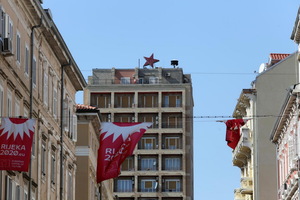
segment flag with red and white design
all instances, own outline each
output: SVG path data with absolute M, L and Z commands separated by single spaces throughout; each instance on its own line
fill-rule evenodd
M 240 127 L 244 125 L 247 121 L 248 120 L 240 119 L 232 119 L 234 120 L 229 120 L 225 121 L 226 127 L 226 137 L 227 145 L 233 149 L 235 149 L 240 139 Z
M 1 122 L 0 131 L 0 170 L 28 171 L 28 168 L 30 160 L 32 145 L 33 138 L 35 129 L 35 119 L 11 118 L 2 118 Z
M 147 122 L 139 123 L 116 123 L 105 122 L 101 124 L 100 141 L 100 146 L 98 150 L 97 179 L 97 183 L 108 179 L 117 177 L 120 173 L 120 167 L 124 160 L 133 153 L 135 146 L 146 131 L 152 124 Z

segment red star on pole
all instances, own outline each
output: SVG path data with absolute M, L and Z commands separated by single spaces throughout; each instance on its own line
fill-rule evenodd
M 153 69 L 154 67 L 154 63 L 159 62 L 159 60 L 158 59 L 154 59 L 154 54 L 152 53 L 153 54 L 149 57 L 144 57 L 146 60 L 145 64 L 142 66 L 147 66 L 150 65 Z

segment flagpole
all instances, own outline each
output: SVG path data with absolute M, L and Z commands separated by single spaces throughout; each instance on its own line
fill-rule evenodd
M 102 200 L 102 182 L 100 182 L 99 188 L 98 188 L 100 196 L 100 199 L 98 200 Z
M 30 109 L 29 118 L 31 119 L 33 115 L 33 61 L 34 53 L 33 55 L 34 49 L 34 29 L 41 27 L 42 23 L 43 16 L 41 16 L 40 20 L 40 24 L 36 25 L 31 28 L 31 50 L 30 54 L 31 52 L 30 75 Z M 28 194 L 28 200 L 31 200 L 31 194 L 32 176 L 32 155 L 30 155 L 29 173 L 29 177 Z M 33 146 L 32 148 L 34 148 Z

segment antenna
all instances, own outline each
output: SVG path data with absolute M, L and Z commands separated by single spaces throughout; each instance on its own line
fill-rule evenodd
M 138 59 L 138 68 L 140 68 L 140 59 Z

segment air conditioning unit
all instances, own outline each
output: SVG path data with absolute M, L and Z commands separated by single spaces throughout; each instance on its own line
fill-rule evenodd
M 6 53 L 12 53 L 12 42 L 10 38 L 4 38 L 3 43 L 3 52 Z

